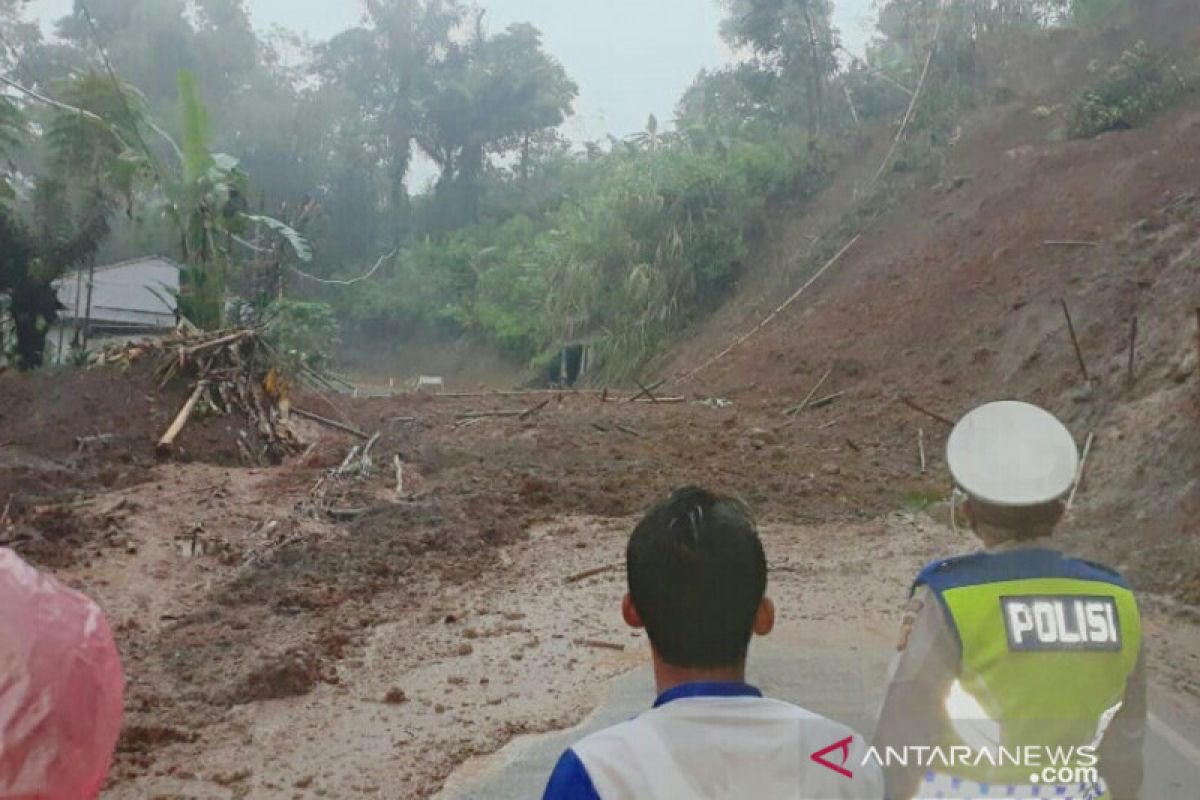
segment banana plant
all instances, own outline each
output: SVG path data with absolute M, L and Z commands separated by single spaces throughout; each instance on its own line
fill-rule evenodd
M 128 156 L 150 166 L 163 194 L 164 212 L 173 222 L 177 230 L 182 261 L 178 304 L 180 315 L 201 329 L 214 329 L 223 326 L 226 309 L 226 283 L 230 269 L 234 264 L 232 244 L 249 230 L 260 226 L 287 245 L 298 260 L 308 262 L 313 255 L 306 237 L 273 217 L 246 214 L 247 175 L 233 156 L 209 150 L 209 117 L 193 73 L 181 71 L 178 77 L 182 136 L 178 142 L 148 120 L 148 125 L 169 144 L 177 163 L 165 167 L 150 147 L 139 137 L 137 149 Z

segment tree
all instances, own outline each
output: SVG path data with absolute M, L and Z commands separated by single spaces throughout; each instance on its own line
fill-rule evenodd
M 90 72 L 56 83 L 57 104 L 44 125 L 44 141 L 49 153 L 44 173 L 35 179 L 29 210 L 24 214 L 13 208 L 0 209 L 0 249 L 5 253 L 0 273 L 0 292 L 7 294 L 17 336 L 18 366 L 22 369 L 34 369 L 42 364 L 46 334 L 58 316 L 59 306 L 53 282 L 94 255 L 108 231 L 115 196 L 130 198 L 137 168 L 126 157 L 127 143 L 135 137 L 137 97 L 130 89 Z
M 350 101 L 352 113 L 366 123 L 361 126 L 348 119 L 338 132 L 358 134 L 344 145 L 369 154 L 368 162 L 382 166 L 387 180 L 386 201 L 394 215 L 407 205 L 406 181 L 412 157 L 412 145 L 420 124 L 422 106 L 430 80 L 429 71 L 454 48 L 450 36 L 463 19 L 464 7 L 456 0 L 366 0 L 367 25 L 341 33 L 317 49 L 314 71 L 328 89 L 339 92 Z
M 6 97 L 0 95 L 0 160 L 5 161 L 4 168 L 0 170 L 0 208 L 15 196 L 10 180 L 10 174 L 13 170 L 11 164 L 7 163 L 8 154 L 19 144 L 20 137 L 24 130 L 24 122 L 16 105 Z
M 578 90 L 561 65 L 543 50 L 540 30 L 529 24 L 515 24 L 499 35 L 485 36 L 480 15 L 473 40 L 463 46 L 457 46 L 431 70 L 431 86 L 417 140 L 421 148 L 442 170 L 437 189 L 445 210 L 443 224 L 452 228 L 478 219 L 479 181 L 489 156 L 502 156 L 519 150 L 527 157 L 532 137 L 541 131 L 558 127 L 570 112 Z
M 806 120 L 812 133 L 820 133 L 825 111 L 825 88 L 838 68 L 836 53 L 838 45 L 836 30 L 832 27 L 832 3 L 828 0 L 726 0 L 730 15 L 723 27 L 723 34 L 733 45 L 750 47 L 759 55 L 763 66 L 779 75 L 787 86 L 801 85 L 805 87 L 803 101 L 783 96 L 787 110 L 794 118 Z
M 39 180 L 35 190 L 32 220 L 24 222 L 8 209 L 0 213 L 0 291 L 8 294 L 16 335 L 18 368 L 29 371 L 42 365 L 47 334 L 58 317 L 60 306 L 53 282 L 71 268 L 81 265 L 94 253 L 107 232 L 109 208 L 103 196 L 92 196 L 73 204 L 65 185 L 51 177 Z

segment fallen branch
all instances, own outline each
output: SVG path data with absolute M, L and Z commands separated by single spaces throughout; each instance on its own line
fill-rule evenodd
M 1099 242 L 1085 241 L 1063 240 L 1049 240 L 1042 242 L 1044 246 L 1080 247 L 1090 247 L 1094 248 L 1102 246 Z
M 600 640 L 588 639 L 575 639 L 573 643 L 577 645 L 593 648 L 621 651 L 625 651 L 625 646 L 620 644 L 612 643 Z
M 797 415 L 803 412 L 809 403 L 816 394 L 823 386 L 832 373 L 832 366 L 824 374 L 800 403 L 784 411 L 784 415 Z
M 520 417 L 526 413 L 526 410 L 508 410 L 504 411 L 476 411 L 460 413 L 456 415 L 456 419 L 460 421 L 478 420 L 488 418 L 497 418 Z
M 362 508 L 346 509 L 329 508 L 327 512 L 332 519 L 344 519 L 346 520 L 358 518 L 370 512 L 373 508 L 367 507 Z
M 831 404 L 846 395 L 846 391 L 840 391 L 821 398 L 812 402 L 808 407 L 812 409 L 817 409 Z
M 402 499 L 404 493 L 403 470 L 403 463 L 397 453 L 393 459 L 396 480 L 395 495 L 397 500 Z
M 1072 489 L 1066 505 L 1066 511 L 1071 511 L 1078 491 L 1084 478 L 1089 457 L 1095 438 L 1094 432 L 1088 435 L 1084 448 L 1074 485 Z
M 955 422 L 944 416 L 923 407 L 907 396 L 901 396 L 900 399 L 905 405 L 916 411 L 940 422 L 952 428 L 957 424 Z
M 640 438 L 644 435 L 633 428 L 620 424 L 615 427 L 620 431 L 636 438 Z
M 1138 333 L 1138 317 L 1134 315 L 1131 324 L 1128 359 L 1127 374 L 1127 382 L 1130 386 L 1134 383 L 1134 379 L 1136 348 Z
M 1069 309 L 1064 297 L 1060 303 L 1065 316 L 1071 339 L 1081 372 L 1086 383 L 1090 383 L 1090 378 L 1084 358 Z
M 500 397 L 523 397 L 547 395 L 561 396 L 562 392 L 558 389 L 533 389 L 529 390 L 501 390 L 481 392 L 455 392 L 441 393 L 430 396 L 439 399 L 454 399 Z M 587 396 L 604 394 L 606 390 L 581 390 L 572 388 L 571 394 Z
M 175 440 L 190 418 L 200 398 L 208 386 L 207 381 L 201 380 L 196 385 L 192 393 L 168 429 L 161 438 L 156 446 L 157 452 L 161 455 L 166 455 L 171 452 Z
M 638 394 L 634 395 L 627 400 L 627 402 L 635 402 L 644 397 L 648 397 L 652 403 L 657 401 L 652 392 L 666 384 L 667 380 L 663 378 L 648 387 L 635 380 L 635 382 L 641 390 Z
M 571 575 L 564 580 L 564 584 L 573 584 L 594 576 L 619 569 L 619 565 L 607 565 L 586 570 L 582 572 Z
M 363 449 L 359 467 L 360 473 L 364 476 L 368 476 L 372 473 L 373 463 L 371 456 L 371 452 L 376 443 L 381 439 L 381 432 L 376 432 L 368 441 Z
M 290 412 L 303 418 L 352 435 L 365 441 L 371 439 L 370 435 L 358 429 L 344 423 L 338 422 L 306 410 L 295 407 L 291 407 Z
M 518 418 L 520 420 L 525 420 L 532 416 L 546 407 L 551 402 L 551 398 L 547 398 L 540 403 L 532 407 L 520 414 Z
M 351 447 L 343 461 L 333 474 L 340 475 L 347 473 L 350 469 L 351 464 L 356 460 L 359 454 L 359 445 L 355 445 Z
M 927 471 L 927 463 L 923 428 L 918 428 L 918 448 L 920 473 L 924 475 Z

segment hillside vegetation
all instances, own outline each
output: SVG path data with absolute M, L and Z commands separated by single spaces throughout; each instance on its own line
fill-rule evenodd
M 9 302 L 21 365 L 40 364 L 42 335 L 57 313 L 46 288 L 51 280 L 94 259 L 115 259 L 157 250 L 184 263 L 180 310 L 203 328 L 222 324 L 230 292 L 244 300 L 243 319 L 275 319 L 269 307 L 281 298 L 330 304 L 348 343 L 468 338 L 496 347 L 521 366 L 551 364 L 564 340 L 592 341 L 599 375 L 614 379 L 639 372 L 675 333 L 716 308 L 747 273 L 772 210 L 801 207 L 852 163 L 855 136 L 888 136 L 904 119 L 903 134 L 866 192 L 935 166 L 967 113 L 1005 98 L 995 54 L 1052 44 L 1066 30 L 1098 40 L 1174 0 L 951 0 L 890 0 L 882 5 L 877 38 L 861 59 L 842 49 L 827 0 L 728 0 L 723 36 L 748 55 L 734 66 L 700 74 L 681 99 L 671 125 L 650 117 L 644 131 L 579 146 L 564 139 L 558 127 L 571 112 L 578 89 L 531 24 L 490 31 L 485 12 L 459 0 L 372 1 L 362 25 L 321 43 L 302 43 L 254 31 L 242 0 L 96 0 L 78 3 L 50 40 L 23 18 L 21 0 L 0 4 L 10 90 L 0 105 L 0 143 L 10 155 L 3 212 L 6 260 L 0 290 Z M 1072 106 L 1070 134 L 1084 136 L 1141 123 L 1188 91 L 1191 65 L 1133 42 Z M 437 166 L 438 176 L 427 193 L 414 194 L 411 175 L 417 151 Z

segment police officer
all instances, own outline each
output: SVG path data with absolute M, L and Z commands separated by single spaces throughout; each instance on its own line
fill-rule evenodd
M 937 561 L 924 568 L 915 580 L 874 744 L 884 760 L 888 798 L 1060 798 L 1129 800 L 1138 796 L 1142 779 L 1142 745 L 1146 716 L 1146 686 L 1139 611 L 1125 578 L 1106 567 L 1063 555 L 1049 539 L 1065 510 L 1064 499 L 1074 484 L 1079 462 L 1077 446 L 1066 427 L 1048 412 L 1027 403 L 997 401 L 970 412 L 953 429 L 947 447 L 948 465 L 958 493 L 966 494 L 962 512 L 987 549 L 971 555 Z

